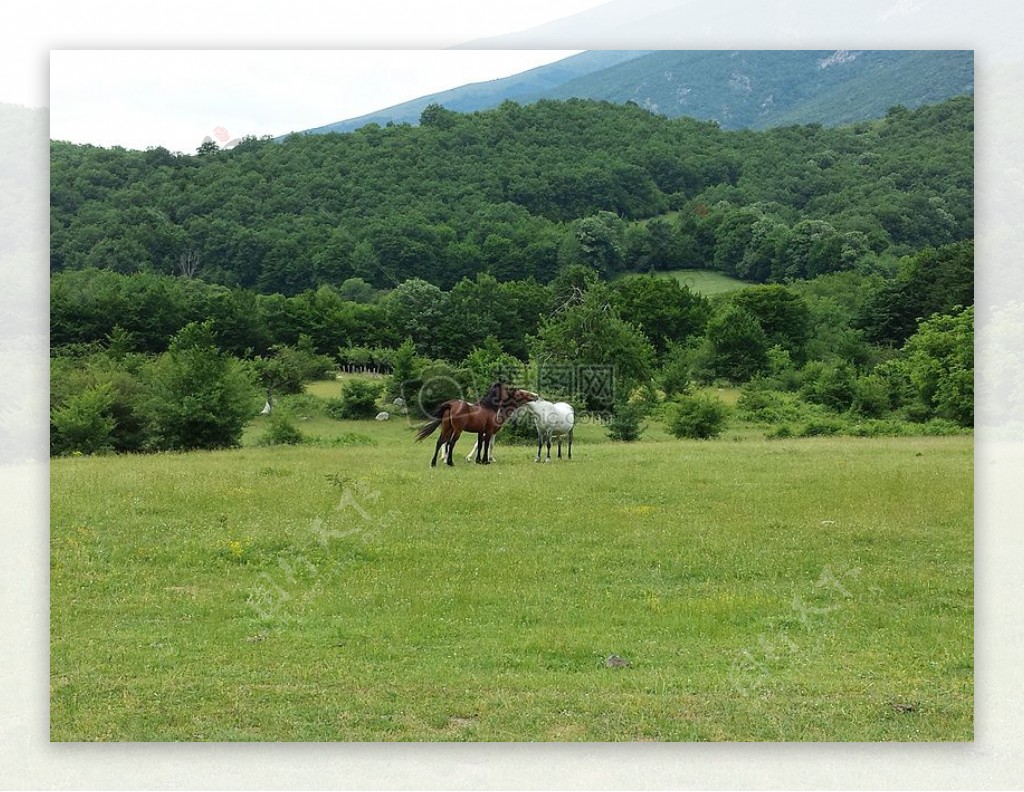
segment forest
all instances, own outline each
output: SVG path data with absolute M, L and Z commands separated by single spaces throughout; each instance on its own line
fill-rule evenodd
M 834 128 L 814 124 L 757 131 L 723 131 L 715 123 L 659 117 L 635 105 L 580 100 L 546 101 L 466 114 L 428 106 L 417 125 L 366 126 L 352 133 L 246 140 L 228 150 L 206 143 L 194 155 L 51 143 L 51 453 L 60 454 L 231 446 L 266 393 L 299 393 L 303 382 L 344 366 L 371 367 L 391 374 L 370 401 L 402 395 L 404 386 L 444 378 L 471 394 L 499 372 L 570 366 L 615 367 L 614 395 L 564 394 L 609 419 L 610 431 L 631 440 L 646 417 L 662 418 L 682 436 L 710 436 L 725 410 L 700 388 L 716 382 L 742 388 L 736 415 L 775 434 L 955 432 L 973 425 L 973 99 L 962 97 L 914 110 L 894 106 L 883 119 Z M 714 269 L 744 283 L 727 294 L 703 296 L 666 274 L 687 269 Z

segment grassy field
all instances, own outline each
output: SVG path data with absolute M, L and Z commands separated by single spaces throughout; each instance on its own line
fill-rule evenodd
M 654 426 L 639 444 L 613 444 L 598 425 L 580 426 L 573 461 L 533 464 L 533 449 L 498 444 L 496 465 L 428 468 L 433 443 L 415 444 L 406 421 L 337 422 L 315 416 L 299 425 L 318 445 L 256 448 L 254 428 L 241 449 L 217 452 L 52 460 L 51 485 L 51 735 L 53 740 L 338 740 L 620 741 L 625 740 L 971 740 L 973 735 L 973 440 L 969 437 L 878 439 L 826 438 L 770 441 L 740 432 L 712 442 L 675 441 Z M 630 665 L 607 665 L 611 654 Z
M 749 286 L 746 282 L 736 279 L 715 270 L 701 269 L 681 269 L 655 272 L 656 276 L 674 278 L 694 292 L 709 296 L 733 291 Z M 630 273 L 621 277 L 631 277 Z

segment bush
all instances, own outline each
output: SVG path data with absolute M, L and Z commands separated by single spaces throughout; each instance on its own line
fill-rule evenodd
M 686 392 L 689 387 L 693 374 L 697 353 L 696 347 L 689 347 L 678 344 L 671 344 L 664 357 L 661 368 L 657 375 L 657 381 L 659 388 L 669 395 Z
M 304 443 L 303 435 L 288 416 L 284 414 L 273 414 L 267 418 L 268 425 L 266 431 L 258 441 L 258 445 L 264 446 L 277 445 L 295 445 Z
M 431 417 L 437 406 L 446 401 L 454 399 L 474 400 L 470 397 L 471 386 L 470 375 L 464 370 L 441 361 L 423 363 L 414 377 L 397 381 L 398 365 L 388 384 L 388 399 L 394 398 L 390 395 L 397 389 L 397 394 L 403 398 L 412 419 L 426 419 Z
M 328 400 L 318 397 L 312 394 L 302 393 L 283 396 L 275 400 L 273 406 L 273 415 L 279 414 L 292 418 L 308 418 L 326 413 L 326 405 Z
M 824 406 L 836 412 L 844 412 L 852 407 L 856 394 L 855 385 L 856 375 L 852 366 L 847 361 L 831 362 L 813 361 L 804 366 L 801 372 L 803 382 L 800 393 L 807 401 Z
M 153 434 L 150 441 L 156 448 L 170 450 L 206 449 L 233 446 L 239 443 L 244 426 L 258 411 L 257 395 L 247 372 L 240 362 L 217 349 L 209 320 L 203 323 L 190 323 L 175 336 L 168 351 L 151 365 L 147 379 L 148 398 L 146 408 Z
M 885 380 L 880 375 L 871 374 L 858 378 L 854 383 L 854 396 L 851 407 L 854 413 L 871 418 L 879 418 L 889 411 L 890 407 L 889 389 Z
M 64 406 L 53 411 L 51 418 L 52 427 L 51 454 L 66 454 L 76 452 L 87 454 L 110 453 L 113 449 L 113 433 L 116 423 L 110 412 L 114 400 L 111 388 L 106 385 L 100 385 L 71 397 Z
M 795 393 L 783 392 L 773 389 L 771 380 L 754 379 L 745 386 L 737 402 L 737 407 L 741 417 L 746 420 L 763 423 L 772 423 L 797 422 L 821 415 L 825 412 L 821 407 L 805 403 Z
M 675 401 L 669 421 L 668 430 L 677 438 L 709 439 L 718 436 L 723 430 L 728 413 L 728 408 L 719 398 L 705 394 L 679 396 Z
M 816 419 L 808 422 L 799 433 L 801 437 L 832 436 L 843 434 L 845 427 L 843 422 L 838 419 Z
M 606 429 L 609 437 L 614 440 L 626 442 L 632 442 L 638 440 L 647 427 L 641 424 L 642 419 L 646 413 L 644 406 L 637 403 L 618 403 L 614 408 L 612 416 L 606 424 Z
M 308 335 L 301 335 L 297 346 L 277 345 L 272 348 L 275 356 L 268 358 L 258 358 L 253 364 L 256 373 L 262 385 L 278 394 L 296 394 L 301 393 L 306 382 L 325 378 L 332 375 L 336 365 L 330 356 L 317 354 Z
M 353 420 L 374 418 L 378 411 L 376 402 L 382 390 L 382 383 L 363 379 L 351 379 L 343 386 L 339 404 L 328 406 L 329 414 L 336 418 Z
M 137 355 L 127 355 L 115 361 L 107 351 L 80 357 L 51 357 L 50 401 L 51 405 L 51 453 L 59 454 L 77 450 L 84 453 L 98 453 L 104 450 L 127 452 L 143 450 L 147 442 L 148 430 L 142 410 L 144 398 L 144 385 L 137 372 L 143 367 L 144 357 Z M 95 444 L 95 426 L 87 430 L 82 422 L 90 398 L 85 394 L 105 389 L 109 394 L 109 404 L 97 414 L 114 421 L 106 440 Z M 94 435 L 92 440 L 84 439 L 82 432 Z M 88 445 L 96 448 L 92 452 L 84 448 Z

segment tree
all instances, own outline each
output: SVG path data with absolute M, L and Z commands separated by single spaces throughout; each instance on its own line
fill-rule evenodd
M 565 309 L 582 302 L 587 291 L 600 282 L 599 274 L 590 266 L 578 263 L 568 265 L 562 268 L 550 285 L 551 293 L 551 310 L 556 312 Z
M 438 358 L 443 354 L 445 343 L 442 331 L 448 309 L 449 295 L 438 287 L 421 279 L 414 278 L 404 282 L 388 294 L 383 301 L 389 326 L 401 337 L 412 338 L 419 353 Z
M 754 286 L 737 291 L 732 299 L 735 304 L 755 317 L 763 330 L 769 346 L 780 346 L 789 352 L 794 361 L 801 362 L 805 359 L 804 353 L 810 330 L 810 309 L 801 296 L 785 286 L 774 284 Z
M 672 278 L 639 275 L 623 278 L 614 282 L 611 287 L 613 297 L 621 317 L 639 327 L 649 338 L 659 354 L 663 354 L 671 343 L 683 343 L 689 338 L 702 332 L 711 312 L 708 300 Z
M 920 320 L 936 313 L 948 313 L 956 306 L 971 306 L 974 301 L 974 250 L 973 239 L 937 248 L 927 248 L 900 261 L 900 268 L 896 278 L 880 286 L 864 307 L 858 322 L 865 330 L 869 338 L 875 342 L 901 345 L 914 333 Z
M 782 282 L 796 279 L 813 278 L 823 274 L 838 271 L 843 268 L 843 238 L 833 225 L 823 220 L 811 219 L 804 219 L 795 224 L 788 235 L 784 250 L 781 250 L 772 273 L 772 280 Z
M 256 392 L 247 372 L 239 361 L 219 351 L 215 342 L 211 321 L 200 323 L 190 323 L 174 336 L 169 349 L 152 364 L 147 381 L 149 395 L 145 409 L 151 424 L 154 447 L 166 450 L 177 450 L 226 447 L 238 444 L 244 425 L 258 410 Z
M 339 296 L 345 300 L 360 303 L 368 303 L 373 301 L 376 297 L 377 293 L 375 289 L 361 277 L 352 277 L 345 280 L 338 289 Z
M 716 269 L 733 276 L 738 276 L 745 253 L 751 247 L 754 226 L 762 217 L 761 212 L 751 208 L 744 208 L 728 213 L 717 228 L 713 262 Z
M 706 330 L 706 336 L 710 349 L 710 367 L 714 375 L 736 382 L 744 382 L 763 370 L 767 364 L 769 343 L 764 331 L 754 315 L 739 305 L 727 304 L 709 320 Z
M 466 373 L 475 393 L 482 395 L 493 382 L 500 381 L 513 385 L 524 385 L 525 366 L 522 361 L 504 351 L 496 338 L 489 336 L 480 345 L 473 348 L 462 363 L 461 367 Z
M 576 223 L 574 237 L 574 260 L 590 266 L 595 270 L 607 277 L 621 271 L 624 265 L 624 225 L 621 219 L 612 212 L 603 211 L 581 219 Z
M 177 262 L 177 271 L 180 276 L 187 278 L 194 278 L 200 269 L 201 258 L 198 252 L 191 248 L 179 254 Z
M 542 380 L 537 386 L 542 389 L 545 371 L 571 374 L 576 398 L 588 409 L 611 410 L 617 393 L 629 393 L 636 385 L 649 381 L 654 361 L 654 350 L 649 340 L 638 328 L 620 318 L 605 288 L 595 287 L 586 292 L 581 302 L 571 306 L 542 323 L 534 345 Z
M 924 321 L 902 350 L 906 369 L 922 403 L 933 411 L 936 416 L 953 420 L 963 426 L 972 426 L 974 419 L 974 306 L 948 314 L 937 314 Z

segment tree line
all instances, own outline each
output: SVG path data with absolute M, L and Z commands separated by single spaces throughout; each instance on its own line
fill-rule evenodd
M 595 269 L 575 264 L 544 286 L 532 280 L 501 282 L 483 273 L 445 290 L 416 278 L 382 293 L 363 283 L 350 283 L 348 297 L 328 287 L 288 297 L 145 273 L 126 275 L 98 270 L 71 271 L 54 276 L 52 294 L 51 436 L 53 453 L 108 450 L 131 451 L 234 444 L 266 394 L 300 393 L 307 380 L 322 378 L 348 363 L 390 372 L 386 395 L 424 403 L 480 393 L 497 376 L 544 378 L 545 396 L 570 398 L 583 410 L 638 419 L 664 402 L 685 398 L 695 384 L 742 383 L 753 395 L 742 403 L 753 419 L 776 423 L 811 420 L 815 404 L 837 415 L 924 423 L 937 418 L 966 428 L 973 423 L 973 243 L 964 241 L 902 258 L 896 278 L 850 271 L 790 284 L 756 284 L 709 299 L 668 277 L 645 274 L 605 281 Z M 614 370 L 614 386 L 594 393 L 549 377 L 550 371 Z M 185 419 L 201 415 L 215 427 L 204 429 Z M 833 418 L 818 416 L 819 424 L 842 428 Z

